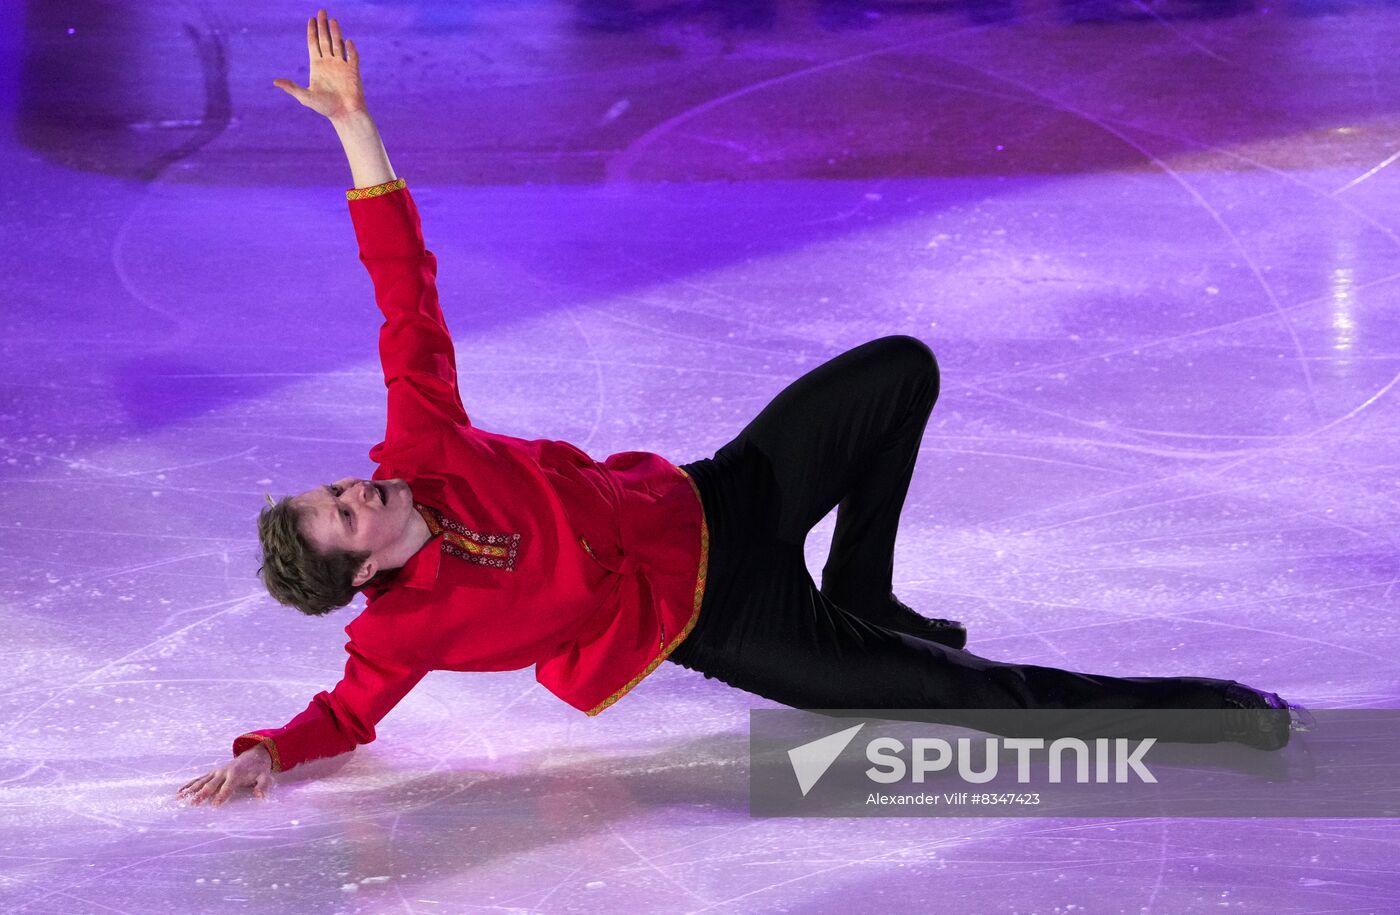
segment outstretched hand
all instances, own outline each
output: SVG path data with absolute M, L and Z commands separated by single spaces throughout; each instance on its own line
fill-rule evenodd
M 327 11 L 322 9 L 307 24 L 307 40 L 310 63 L 310 85 L 304 88 L 287 79 L 274 79 L 274 85 L 284 90 L 303 105 L 328 118 L 334 118 L 366 109 L 359 69 L 359 56 L 352 40 L 343 40 L 338 21 L 327 17 Z
M 274 782 L 271 759 L 266 749 L 260 744 L 243 752 L 226 765 L 187 783 L 177 791 L 177 797 L 190 800 L 195 806 L 205 799 L 212 799 L 211 805 L 216 807 L 221 805 L 236 794 L 240 788 L 250 789 L 254 796 L 265 799 Z

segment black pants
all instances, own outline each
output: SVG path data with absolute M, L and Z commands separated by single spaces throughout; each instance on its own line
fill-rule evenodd
M 925 427 L 939 390 L 939 367 L 929 347 L 914 337 L 899 335 L 876 339 L 835 357 L 787 386 L 737 437 L 709 458 L 681 466 L 697 483 L 710 531 L 709 572 L 698 623 L 668 659 L 733 686 L 797 709 L 904 709 L 884 717 L 958 724 L 957 709 L 1222 709 L 1224 688 L 1235 681 L 1188 677 L 1111 677 L 995 660 L 887 629 L 862 619 L 858 597 L 840 607 L 823 593 L 869 595 L 872 600 L 890 593 L 896 530 Z M 1128 712 L 1107 728 L 1052 727 L 1028 733 L 1015 727 L 980 728 L 1010 736 L 1117 736 L 1200 742 L 1221 741 L 1216 715 L 1171 735 L 1141 720 Z M 839 504 L 836 527 L 819 590 L 806 567 L 803 545 L 809 530 Z

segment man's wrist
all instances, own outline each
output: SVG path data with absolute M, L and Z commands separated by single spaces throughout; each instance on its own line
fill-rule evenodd
M 345 152 L 351 170 L 353 187 L 361 188 L 374 186 L 396 178 L 381 139 L 377 126 L 367 111 L 362 109 L 333 117 L 332 121 Z
M 338 132 L 368 129 L 374 129 L 374 120 L 366 108 L 356 108 L 341 112 L 328 118 Z
M 271 752 L 267 745 L 267 741 L 262 741 L 244 751 L 241 755 L 252 754 L 254 757 L 266 762 L 271 767 L 273 763 Z

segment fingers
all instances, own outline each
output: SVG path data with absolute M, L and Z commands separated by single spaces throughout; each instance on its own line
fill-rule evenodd
M 337 19 L 331 19 L 329 22 L 329 32 L 331 43 L 332 52 L 334 56 L 339 58 L 344 59 L 345 55 L 345 45 Z
M 353 40 L 347 40 L 346 44 L 347 48 L 348 62 L 353 66 L 358 69 L 359 63 L 359 57 L 358 52 L 354 44 Z
M 196 805 L 217 791 L 222 784 L 224 776 L 222 770 L 217 770 L 197 779 L 185 787 L 189 789 L 186 795 L 191 795 L 191 803 Z
M 346 44 L 341 32 L 338 20 L 329 19 L 326 10 L 320 9 L 317 16 L 308 20 L 307 33 L 308 53 L 312 60 L 334 57 L 346 59 Z
M 232 797 L 243 782 L 224 770 L 220 769 L 192 780 L 177 790 L 177 797 L 188 798 L 193 805 L 198 805 L 202 800 L 211 799 L 211 806 L 218 807 Z M 258 775 L 248 786 L 257 798 L 266 799 L 274 781 L 271 772 L 265 772 Z
M 178 793 L 187 797 L 192 797 L 213 778 L 216 773 L 209 773 L 193 780 L 180 789 Z
M 326 11 L 322 9 L 318 11 L 317 18 L 318 45 L 321 58 L 333 56 L 334 51 L 331 42 L 331 34 Z
M 196 778 L 187 783 L 177 791 L 177 796 L 182 796 L 191 793 L 211 777 L 210 775 L 205 775 Z
M 310 107 L 307 100 L 306 90 L 289 80 L 283 79 L 274 79 L 274 85 L 281 89 L 303 105 Z

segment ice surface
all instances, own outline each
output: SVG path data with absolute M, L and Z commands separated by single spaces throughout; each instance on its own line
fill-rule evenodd
M 1400 697 L 1397 400 L 1400 367 L 1397 11 L 1383 3 L 1078 2 L 1049 3 L 586 3 L 355 3 L 332 9 L 361 50 L 371 110 L 422 211 L 473 419 L 488 430 L 572 441 L 593 455 L 652 449 L 679 463 L 710 455 L 802 371 L 877 335 L 912 333 L 939 355 L 943 384 L 903 513 L 895 590 L 917 610 L 969 622 L 969 648 L 985 656 L 1119 675 L 1196 675 L 1238 679 L 1318 708 L 1393 707 Z M 0 700 L 0 908 L 9 913 L 260 912 L 1386 912 L 1400 895 L 1395 827 L 1385 820 L 752 820 L 747 813 L 747 709 L 773 704 L 667 663 L 603 716 L 587 719 L 536 685 L 530 673 L 431 673 L 355 754 L 288 772 L 268 800 L 186 808 L 174 789 L 227 760 L 234 735 L 283 723 L 340 676 L 347 610 L 312 620 L 270 602 L 255 579 L 255 515 L 265 497 L 362 474 L 385 421 L 373 304 L 342 199 L 350 176 L 332 129 L 271 85 L 275 77 L 306 78 L 300 5 L 47 3 L 0 4 L 0 137 L 4 204 L 0 547 L 10 571 L 0 589 L 8 673 Z M 808 540 L 809 566 L 821 569 L 834 515 Z

